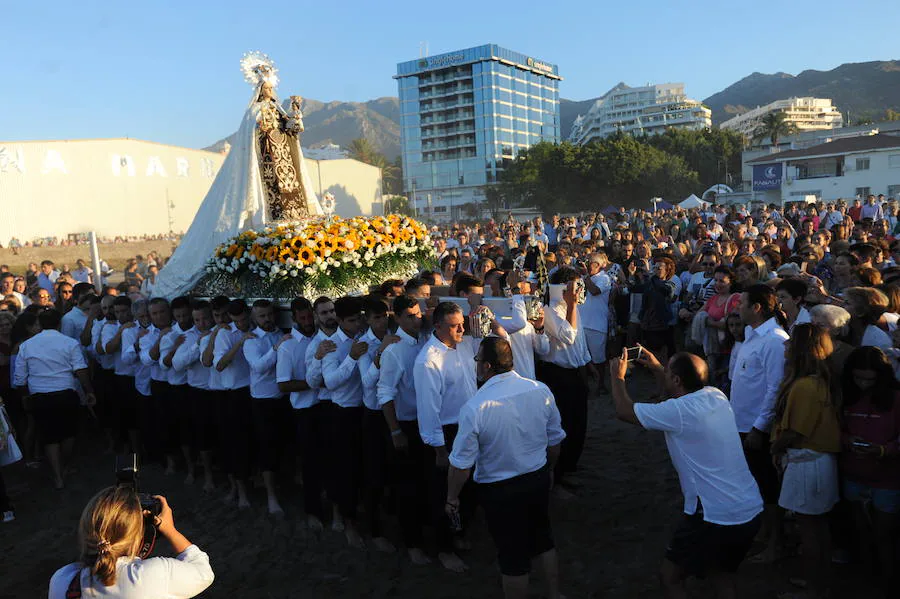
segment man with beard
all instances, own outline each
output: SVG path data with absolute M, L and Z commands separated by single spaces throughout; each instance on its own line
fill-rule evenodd
M 269 514 L 284 514 L 275 493 L 275 475 L 292 431 L 290 402 L 280 390 L 276 380 L 277 353 L 281 343 L 291 338 L 277 328 L 274 304 L 265 299 L 254 302 L 252 310 L 253 321 L 257 324 L 252 336 L 244 342 L 243 352 L 250 369 L 250 391 L 252 399 L 252 412 L 257 444 L 257 459 L 267 493 Z
M 198 301 L 192 305 L 192 314 L 193 326 L 183 334 L 183 342 L 176 341 L 177 346 L 171 362 L 173 370 L 186 373 L 188 390 L 184 398 L 190 411 L 188 423 L 192 430 L 195 444 L 200 454 L 204 472 L 204 491 L 212 491 L 214 487 L 212 472 L 212 452 L 215 437 L 214 420 L 216 409 L 216 393 L 210 390 L 210 369 L 201 362 L 200 340 L 209 335 L 213 324 L 212 312 L 207 301 Z
M 251 330 L 250 311 L 246 303 L 241 298 L 230 301 L 228 312 L 232 322 L 216 336 L 213 355 L 214 368 L 221 374 L 221 381 L 227 392 L 227 400 L 225 408 L 229 424 L 229 445 L 222 448 L 229 453 L 235 481 L 234 491 L 239 509 L 250 508 L 246 484 L 250 474 L 250 453 L 252 449 L 252 439 L 247 422 L 252 416 L 252 398 L 250 394 L 250 370 L 243 351 L 244 342 L 255 337 Z M 226 501 L 234 501 L 235 495 L 229 494 Z
M 320 402 L 317 389 L 311 387 L 307 381 L 306 351 L 316 334 L 315 318 L 312 304 L 305 298 L 295 298 L 291 304 L 292 318 L 295 324 L 291 331 L 291 338 L 281 343 L 277 351 L 276 378 L 280 392 L 290 394 L 289 400 L 294 411 L 303 479 L 303 502 L 307 517 L 308 528 L 313 531 L 322 531 L 324 514 L 322 503 L 324 449 L 326 441 L 324 404 Z

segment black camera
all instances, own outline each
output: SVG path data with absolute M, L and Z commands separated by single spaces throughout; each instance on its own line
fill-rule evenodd
M 138 483 L 139 475 L 139 459 L 137 454 L 116 455 L 115 468 L 116 486 L 129 488 L 133 490 L 138 497 L 144 517 L 144 538 L 139 553 L 142 559 L 147 557 L 152 553 L 157 537 L 157 527 L 155 519 L 162 514 L 162 502 L 151 494 L 140 492 Z

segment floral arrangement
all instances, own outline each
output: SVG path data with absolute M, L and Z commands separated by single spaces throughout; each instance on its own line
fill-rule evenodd
M 248 230 L 218 246 L 206 266 L 207 278 L 206 291 L 257 293 L 261 296 L 280 297 L 308 296 L 313 293 L 348 293 L 365 290 L 368 285 L 377 284 L 388 278 L 412 274 L 424 265 L 434 261 L 434 250 L 425 225 L 405 216 L 394 214 L 369 218 L 357 217 L 345 220 L 338 217 L 319 220 L 277 224 L 259 231 Z

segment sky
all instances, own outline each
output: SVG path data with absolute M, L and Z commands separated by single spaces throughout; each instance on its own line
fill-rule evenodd
M 397 94 L 396 63 L 418 58 L 426 43 L 429 56 L 491 42 L 559 66 L 561 98 L 579 100 L 599 96 L 620 81 L 633 85 L 684 81 L 689 97 L 703 99 L 753 72 L 795 74 L 807 69 L 829 70 L 845 62 L 900 59 L 896 34 L 900 2 L 861 0 L 851 4 L 829 0 L 802 7 L 772 0 L 674 2 L 667 0 L 620 2 L 577 0 L 499 2 L 371 0 L 237 2 L 224 0 L 102 2 L 97 0 L 31 2 L 0 0 L 0 30 L 4 85 L 0 87 L 0 141 L 128 137 L 190 147 L 204 147 L 236 130 L 252 93 L 238 69 L 242 53 L 256 49 L 271 55 L 280 71 L 279 95 L 298 95 L 322 101 L 361 101 Z

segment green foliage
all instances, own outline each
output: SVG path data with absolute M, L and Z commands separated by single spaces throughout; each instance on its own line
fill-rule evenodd
M 754 139 L 759 140 L 769 138 L 773 146 L 776 146 L 780 138 L 797 132 L 797 128 L 795 124 L 787 120 L 788 115 L 782 111 L 777 111 L 765 115 L 760 119 L 760 123 L 753 135 Z
M 701 184 L 697 174 L 681 156 L 674 155 L 625 134 L 620 134 L 579 147 L 567 142 L 556 144 L 542 142 L 522 152 L 506 165 L 496 189 L 485 197 L 493 204 L 512 206 L 535 206 L 547 212 L 567 212 L 583 210 L 597 210 L 607 205 L 646 206 L 650 198 L 656 196 L 680 198 L 698 190 Z
M 352 158 L 381 169 L 382 173 L 383 191 L 387 193 L 397 194 L 402 193 L 402 169 L 400 156 L 396 158 L 394 162 L 390 162 L 385 156 L 376 150 L 374 146 L 368 139 L 363 137 L 352 140 L 348 148 L 348 154 Z
M 408 216 L 415 216 L 413 213 L 413 208 L 410 203 L 408 197 L 400 195 L 385 195 L 385 214 L 402 214 Z
M 650 136 L 643 139 L 648 144 L 670 154 L 682 157 L 690 169 L 697 172 L 701 185 L 704 189 L 719 183 L 733 185 L 740 181 L 742 166 L 742 151 L 746 141 L 741 134 L 733 131 L 720 129 L 709 129 L 698 131 L 671 128 L 661 135 Z

